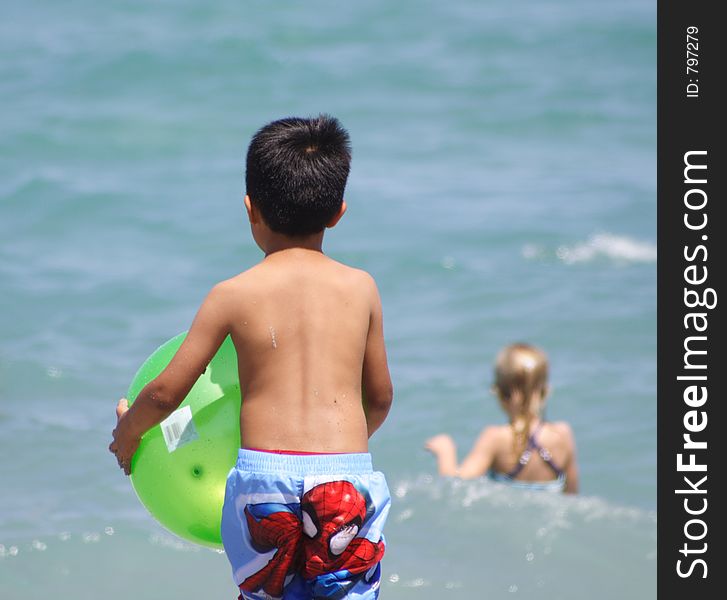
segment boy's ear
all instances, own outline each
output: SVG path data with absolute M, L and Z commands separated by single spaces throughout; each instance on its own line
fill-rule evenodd
M 341 205 L 338 211 L 334 217 L 330 220 L 326 226 L 327 228 L 331 228 L 335 226 L 340 220 L 346 212 L 347 206 L 345 200 L 343 200 Z
M 245 195 L 244 202 L 245 207 L 247 212 L 248 218 L 251 224 L 257 224 L 259 217 L 257 209 L 252 205 L 249 195 Z

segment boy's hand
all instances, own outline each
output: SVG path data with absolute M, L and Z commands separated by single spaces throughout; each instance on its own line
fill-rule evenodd
M 112 431 L 113 440 L 109 446 L 109 451 L 116 456 L 119 467 L 123 469 L 126 475 L 130 475 L 130 466 L 132 458 L 140 442 L 140 438 L 132 436 L 126 432 L 128 428 L 124 426 L 124 422 L 128 409 L 128 400 L 124 398 L 119 400 L 116 408 L 117 422 L 117 427 Z

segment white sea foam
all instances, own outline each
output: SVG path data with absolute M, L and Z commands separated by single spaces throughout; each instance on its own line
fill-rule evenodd
M 588 262 L 599 259 L 604 259 L 624 263 L 654 263 L 657 258 L 657 248 L 655 243 L 637 240 L 629 237 L 607 233 L 592 234 L 586 241 L 560 245 L 554 251 L 542 245 L 534 243 L 526 243 L 521 247 L 521 254 L 523 258 L 530 260 L 546 259 L 553 256 L 568 265 Z
M 154 533 L 149 537 L 149 541 L 151 544 L 178 551 L 185 552 L 199 552 L 202 547 L 192 544 L 191 544 L 178 538 L 165 533 Z
M 574 516 L 581 522 L 607 522 L 642 523 L 651 528 L 656 524 L 656 512 L 617 504 L 596 496 L 555 494 L 539 491 L 520 490 L 501 483 L 492 482 L 485 478 L 469 481 L 454 479 L 443 479 L 433 480 L 429 475 L 422 475 L 414 479 L 396 482 L 394 490 L 407 489 L 409 501 L 415 503 L 444 500 L 452 508 L 481 510 L 483 505 L 495 508 L 521 510 L 536 509 L 542 516 L 546 510 L 554 519 L 554 524 L 563 525 L 568 517 Z M 547 526 L 542 526 L 536 530 L 536 538 L 546 537 L 549 532 Z M 403 515 L 411 508 L 401 508 Z M 405 501 L 403 496 L 398 496 L 400 501 Z
M 657 257 L 657 249 L 655 244 L 608 233 L 598 233 L 590 236 L 587 241 L 571 245 L 560 245 L 556 251 L 556 256 L 566 264 L 572 264 L 586 262 L 599 258 L 607 258 L 615 261 L 632 262 L 655 262 Z

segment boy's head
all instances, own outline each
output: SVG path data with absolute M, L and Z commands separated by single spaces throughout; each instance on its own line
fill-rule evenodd
M 325 115 L 320 116 L 306 119 L 292 117 L 271 122 L 260 129 L 253 137 L 248 150 L 246 164 L 246 192 L 251 202 L 259 211 L 265 223 L 272 231 L 294 237 L 321 232 L 341 210 L 344 191 L 350 168 L 351 151 L 348 133 L 335 118 Z

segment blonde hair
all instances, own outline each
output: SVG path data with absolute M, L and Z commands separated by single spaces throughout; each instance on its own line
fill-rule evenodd
M 519 456 L 525 451 L 531 423 L 535 418 L 539 418 L 542 407 L 542 402 L 534 402 L 534 398 L 544 399 L 547 394 L 548 368 L 547 355 L 537 347 L 524 343 L 514 343 L 501 350 L 496 359 L 494 388 L 501 402 L 510 406 L 511 426 L 513 431 L 515 455 Z

